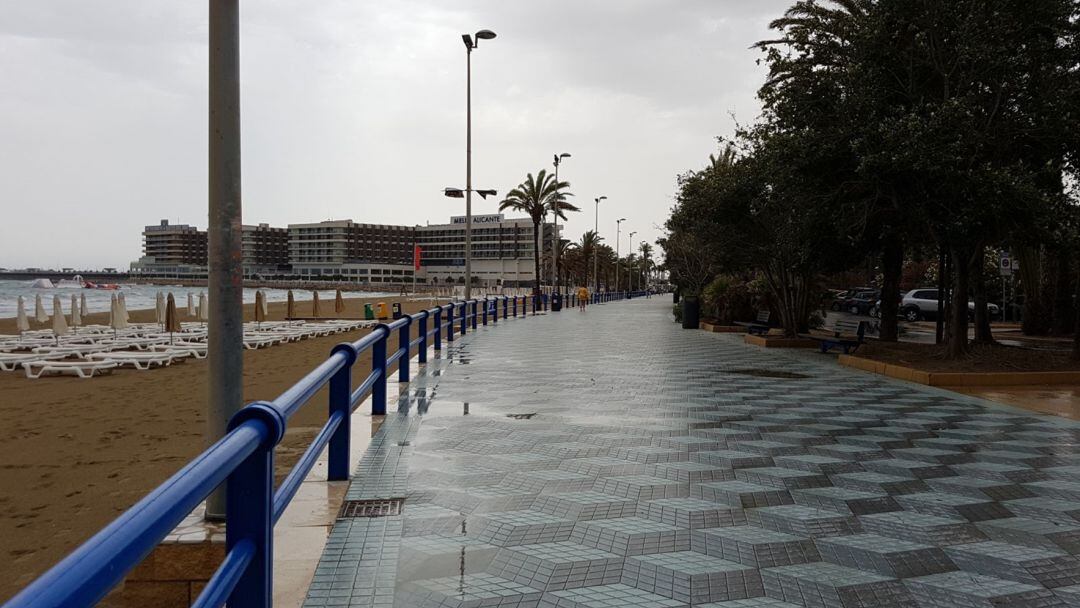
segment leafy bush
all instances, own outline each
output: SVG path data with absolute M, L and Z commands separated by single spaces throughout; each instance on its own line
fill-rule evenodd
M 675 317 L 675 321 L 681 323 L 682 321 L 682 308 L 681 304 L 674 304 L 672 309 L 674 317 Z
M 705 316 L 715 319 L 719 324 L 730 325 L 735 321 L 752 320 L 755 316 L 754 302 L 756 293 L 753 284 L 736 275 L 718 275 L 703 291 L 704 309 Z

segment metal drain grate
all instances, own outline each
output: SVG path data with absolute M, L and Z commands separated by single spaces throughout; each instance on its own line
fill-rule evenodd
M 344 502 L 339 513 L 339 518 L 367 518 L 400 515 L 403 509 L 404 498 L 395 498 L 391 499 L 357 500 L 348 500 Z

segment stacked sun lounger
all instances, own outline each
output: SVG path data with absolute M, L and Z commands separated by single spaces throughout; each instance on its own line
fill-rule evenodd
M 119 368 L 142 370 L 165 367 L 189 358 L 204 359 L 207 355 L 207 330 L 205 324 L 184 322 L 179 332 L 167 333 L 157 324 L 134 324 L 119 332 L 104 326 L 85 326 L 79 328 L 79 333 L 55 337 L 47 330 L 26 331 L 20 336 L 0 336 L 0 371 L 24 371 L 27 378 L 37 378 L 47 375 L 71 375 L 88 378 L 107 373 Z M 312 338 L 332 335 L 373 326 L 377 321 L 351 320 L 279 321 L 244 324 L 244 348 L 252 350 Z

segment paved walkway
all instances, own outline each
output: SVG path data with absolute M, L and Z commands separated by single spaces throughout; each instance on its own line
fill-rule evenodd
M 411 384 L 400 414 L 389 417 L 358 468 L 348 499 L 405 498 L 401 516 L 338 519 L 304 606 L 532 607 L 587 608 L 706 606 L 710 608 L 867 607 L 1080 606 L 1080 492 L 1080 431 L 1074 423 L 848 370 L 815 353 L 775 353 L 742 345 L 741 337 L 682 330 L 670 320 L 670 298 L 652 298 L 505 322 L 459 341 Z

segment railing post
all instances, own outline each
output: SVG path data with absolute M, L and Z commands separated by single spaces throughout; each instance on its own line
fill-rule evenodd
M 226 485 L 226 552 L 230 551 L 243 542 L 254 543 L 254 554 L 229 597 L 227 605 L 239 608 L 268 608 L 272 605 L 273 573 L 273 541 L 274 447 L 284 435 L 285 420 L 275 408 L 265 403 L 254 403 L 240 410 L 229 422 L 229 431 L 252 420 L 262 423 L 264 431 L 259 447 L 244 460 L 229 476 Z
M 331 356 L 339 352 L 345 352 L 346 362 L 331 378 L 329 384 L 329 416 L 340 411 L 343 415 L 342 421 L 331 437 L 328 446 L 328 481 L 348 480 L 350 470 L 349 462 L 350 431 L 352 368 L 358 356 L 356 349 L 349 343 L 341 343 L 332 348 Z
M 404 351 L 402 355 L 398 360 L 399 369 L 398 378 L 399 383 L 408 383 L 410 375 L 410 351 L 412 315 L 406 315 L 401 318 L 406 319 L 406 323 L 401 326 L 398 331 L 399 349 Z
M 418 363 L 423 364 L 427 362 L 428 338 L 428 318 L 431 313 L 427 310 L 423 310 L 418 313 L 419 321 L 418 330 L 419 338 Z
M 488 305 L 491 310 L 491 314 L 493 318 L 493 323 L 497 324 L 499 319 L 499 299 L 497 295 L 493 300 L 489 301 Z
M 503 318 L 504 320 L 508 318 L 508 308 L 509 304 L 508 299 L 505 295 L 502 298 Z
M 479 300 L 475 299 L 471 301 L 471 325 L 474 332 L 478 326 L 478 312 Z
M 435 307 L 435 351 L 443 351 L 443 307 Z
M 466 334 L 468 325 L 469 317 L 470 303 L 467 301 L 462 303 L 462 307 L 460 325 L 460 332 L 462 335 Z
M 455 306 L 453 302 L 448 304 L 447 313 L 446 341 L 449 343 L 453 343 L 455 329 L 454 320 L 454 310 Z
M 380 373 L 372 388 L 372 415 L 382 415 L 386 414 L 387 352 L 387 343 L 390 332 L 385 324 L 379 324 L 373 331 L 380 331 L 383 335 L 372 345 L 372 370 Z
M 488 299 L 485 297 L 481 302 L 477 302 L 482 306 L 482 323 L 485 327 L 488 323 Z
M 519 297 L 515 296 L 513 297 L 512 308 L 513 316 L 516 318 L 518 315 L 518 298 Z

